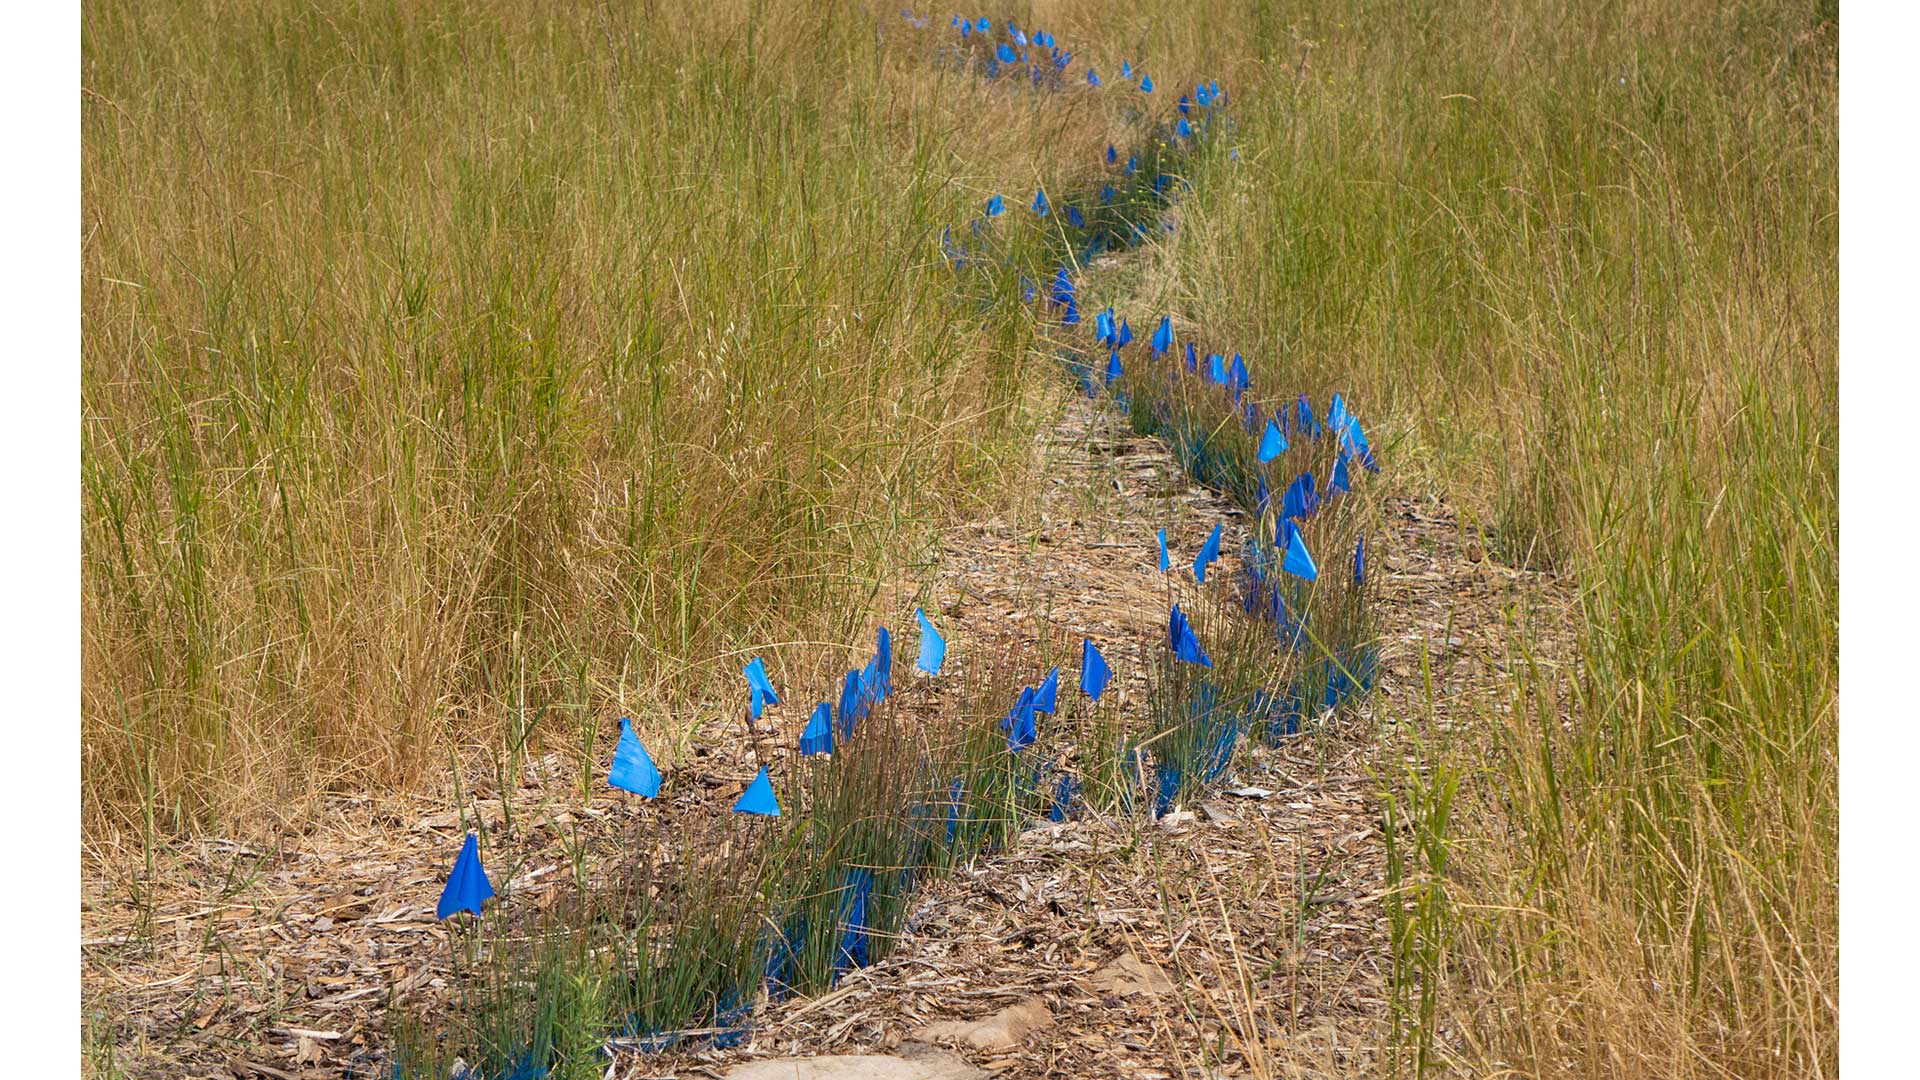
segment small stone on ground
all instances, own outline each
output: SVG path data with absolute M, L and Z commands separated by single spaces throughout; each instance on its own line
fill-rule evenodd
M 1011 1050 L 1018 1047 L 1031 1032 L 1053 1026 L 1053 1017 L 1046 1005 L 1037 999 L 1030 999 L 975 1021 L 944 1021 L 931 1024 L 922 1029 L 918 1037 L 927 1041 L 950 1041 L 964 1044 L 983 1051 Z

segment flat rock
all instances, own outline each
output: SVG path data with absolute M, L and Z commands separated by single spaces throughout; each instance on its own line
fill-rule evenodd
M 956 1055 L 942 1051 L 929 1050 L 924 1053 L 908 1057 L 889 1055 L 840 1055 L 805 1058 L 766 1059 L 737 1065 L 722 1074 L 725 1080 L 985 1080 L 986 1075 Z
M 1159 969 L 1142 961 L 1129 952 L 1103 966 L 1093 974 L 1092 981 L 1101 990 L 1118 995 L 1145 994 L 1158 995 L 1170 992 L 1174 988 L 1171 980 Z
M 981 1051 L 1000 1051 L 1017 1048 L 1029 1033 L 1052 1026 L 1053 1017 L 1046 1005 L 1038 999 L 1029 999 L 979 1020 L 937 1022 L 926 1026 L 915 1037 L 924 1041 L 950 1041 L 967 1045 Z

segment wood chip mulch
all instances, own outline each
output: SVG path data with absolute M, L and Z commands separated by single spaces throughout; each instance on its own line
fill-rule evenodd
M 847 975 L 831 993 L 763 1008 L 750 1042 L 733 1050 L 620 1057 L 610 1076 L 713 1076 L 738 1059 L 899 1048 L 933 1020 L 973 1019 L 1033 998 L 1049 1008 L 1054 1024 L 1006 1052 L 958 1051 L 995 1077 L 1346 1076 L 1374 1068 L 1386 1035 L 1388 946 L 1378 792 L 1393 761 L 1396 728 L 1467 723 L 1505 678 L 1510 619 L 1563 636 L 1568 600 L 1562 582 L 1490 563 L 1440 502 L 1390 498 L 1377 506 L 1387 533 L 1372 548 L 1381 583 L 1381 686 L 1355 713 L 1274 748 L 1245 744 L 1217 791 L 1162 821 L 1092 817 L 1029 828 L 1007 849 L 923 890 L 914 920 L 883 962 Z M 449 940 L 432 911 L 464 826 L 447 795 L 339 797 L 324 819 L 268 848 L 211 838 L 159 845 L 150 877 L 136 838 L 91 840 L 83 854 L 82 1007 L 89 1033 L 130 1077 L 378 1077 L 392 1005 L 431 1006 L 449 990 Z M 1165 590 L 1156 568 L 1155 528 L 1188 553 L 1224 518 L 1228 554 L 1242 547 L 1242 517 L 1222 499 L 1187 484 L 1159 441 L 1136 437 L 1103 405 L 1073 396 L 1034 448 L 1044 464 L 1035 492 L 995 518 L 948 531 L 936 577 L 883 598 L 883 611 L 931 594 L 955 650 L 1047 650 L 1069 679 L 1082 635 L 1102 643 L 1124 702 L 1142 700 L 1146 654 L 1164 635 Z M 476 808 L 498 829 L 513 812 L 512 866 L 492 871 L 501 894 L 538 902 L 571 885 L 570 842 L 594 860 L 618 858 L 638 809 L 603 789 L 582 805 L 578 767 L 557 755 L 529 762 L 509 803 L 483 785 Z M 702 812 L 723 813 L 748 777 L 756 748 L 736 730 L 703 732 L 701 751 L 674 768 Z M 1101 969 L 1126 956 L 1168 976 L 1166 992 L 1115 990 Z M 796 710 L 777 739 L 790 746 L 806 715 Z M 1424 646 L 1435 683 L 1431 704 L 1421 670 Z M 914 704 L 936 706 L 939 693 L 928 686 Z

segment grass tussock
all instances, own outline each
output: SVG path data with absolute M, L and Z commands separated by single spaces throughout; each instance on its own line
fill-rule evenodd
M 1230 47 L 1271 58 L 1243 95 L 1242 161 L 1198 179 L 1177 243 L 1186 304 L 1246 349 L 1254 372 L 1351 373 L 1358 407 L 1399 419 L 1375 444 L 1490 530 L 1496 558 L 1563 571 L 1578 584 L 1579 636 L 1571 656 L 1555 656 L 1516 622 L 1516 679 L 1484 708 L 1481 736 L 1429 748 L 1423 767 L 1395 780 L 1399 1014 L 1412 1060 L 1545 1075 L 1814 1076 L 1837 1070 L 1837 60 L 1832 6 L 1792 3 L 1705 5 L 1657 1 L 1593 8 L 1531 3 L 1493 13 L 1450 3 L 1416 12 L 1325 2 L 1286 14 L 1218 4 L 1214 24 Z

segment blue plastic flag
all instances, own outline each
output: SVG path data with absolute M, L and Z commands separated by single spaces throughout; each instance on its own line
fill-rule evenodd
M 781 816 L 780 808 L 771 783 L 767 768 L 763 765 L 734 807 L 733 812 L 773 817 Z
M 1153 355 L 1157 356 L 1170 351 L 1173 343 L 1173 334 L 1170 314 L 1163 317 L 1156 328 L 1150 343 Z
M 1033 709 L 1037 712 L 1043 712 L 1051 715 L 1056 713 L 1059 667 L 1055 665 L 1035 693 L 1032 703 Z
M 1177 105 L 1177 110 L 1182 117 L 1188 116 L 1190 112 L 1190 104 L 1188 96 L 1183 94 L 1179 99 Z
M 1110 352 L 1109 360 L 1105 373 L 1105 383 L 1110 384 L 1124 373 L 1122 365 L 1117 352 Z
M 883 626 L 878 629 L 875 662 L 878 679 L 877 687 L 879 700 L 884 700 L 891 692 L 891 675 L 892 655 L 890 634 L 887 628 Z
M 1186 365 L 1188 373 L 1195 373 L 1197 370 L 1197 355 L 1194 343 L 1190 341 L 1186 343 L 1185 352 Z
M 1126 164 L 1125 171 L 1126 175 L 1130 177 L 1136 174 L 1138 167 L 1138 158 L 1137 154 L 1130 154 Z
M 1086 81 L 1091 86 L 1098 87 L 1103 84 L 1095 69 L 1089 68 Z
M 1003 42 L 998 44 L 995 51 L 997 59 L 1004 64 L 1011 64 L 1015 62 L 1016 56 L 1012 48 L 1007 43 Z
M 1227 370 L 1225 364 L 1225 358 L 1220 354 L 1210 354 L 1207 376 L 1208 380 L 1216 384 L 1225 386 L 1227 380 Z
M 1114 340 L 1115 332 L 1113 309 L 1109 308 L 1096 314 L 1096 342 L 1103 344 L 1108 344 Z
M 1187 118 L 1183 116 L 1178 121 L 1176 127 L 1176 134 L 1183 139 L 1191 139 L 1193 135 L 1193 130 Z
M 1068 223 L 1072 226 L 1078 228 L 1084 228 L 1087 222 L 1078 207 L 1069 206 L 1066 213 Z
M 1135 338 L 1127 321 L 1123 317 L 1115 341 L 1117 347 L 1125 347 Z
M 436 910 L 436 919 L 443 920 L 460 911 L 468 911 L 477 916 L 481 915 L 483 902 L 496 895 L 480 862 L 476 834 L 468 832 L 449 876 Z
M 976 30 L 981 33 L 986 33 L 990 31 L 991 27 L 991 20 L 985 17 L 982 17 L 977 20 L 976 26 Z
M 1351 418 L 1346 407 L 1342 395 L 1338 392 L 1334 392 L 1328 408 L 1327 419 L 1327 429 L 1337 437 L 1344 436 L 1347 425 Z
M 1260 441 L 1258 452 L 1258 461 L 1262 464 L 1267 464 L 1288 450 L 1289 446 L 1278 424 L 1269 419 Z
M 1198 583 L 1204 585 L 1207 566 L 1218 558 L 1222 535 L 1222 525 L 1217 523 L 1202 546 L 1193 563 L 1194 574 Z
M 921 636 L 919 654 L 916 666 L 922 671 L 932 674 L 938 674 L 943 663 L 946 650 L 946 643 L 934 625 L 921 608 L 916 608 L 915 616 L 920 628 Z
M 1234 394 L 1237 402 L 1240 395 L 1250 384 L 1249 374 L 1240 354 L 1236 352 L 1233 358 L 1232 364 L 1227 374 L 1226 384 Z
M 1123 79 L 1133 79 L 1133 74 L 1132 69 L 1129 61 L 1123 60 L 1122 75 Z
M 1038 189 L 1030 209 L 1038 216 L 1045 217 L 1049 211 L 1049 203 L 1043 189 Z
M 1051 288 L 1051 300 L 1057 305 L 1067 305 L 1073 303 L 1075 298 L 1075 288 L 1067 267 L 1063 266 L 1058 269 Z
M 1212 80 L 1209 85 L 1211 92 L 1216 100 L 1221 99 L 1223 95 L 1217 80 Z
M 1011 34 L 1015 42 L 1022 46 L 1028 45 L 1028 39 L 1025 33 L 1021 31 L 1010 23 L 1009 28 Z
M 756 657 L 743 667 L 743 673 L 750 685 L 751 697 L 750 707 L 752 716 L 758 719 L 766 706 L 780 704 L 780 700 L 769 682 L 762 658 Z
M 622 718 L 620 724 L 621 730 L 608 780 L 610 786 L 648 798 L 657 797 L 663 779 L 659 771 L 636 735 L 628 718 Z
M 1157 531 L 1157 536 L 1159 548 L 1159 568 L 1162 573 L 1167 572 L 1170 568 L 1170 562 L 1166 530 L 1162 528 Z
M 1282 510 L 1281 516 L 1286 519 L 1310 517 L 1316 508 L 1314 480 L 1310 472 L 1303 472 L 1291 483 L 1283 495 Z
M 838 739 L 845 739 L 851 736 L 857 722 L 865 713 L 863 697 L 861 693 L 861 672 L 857 670 L 848 670 L 844 679 L 842 692 L 839 699 L 837 733 Z
M 1329 491 L 1351 492 L 1347 467 L 1348 456 L 1343 450 L 1337 457 L 1329 482 Z
M 1101 195 L 1102 205 L 1110 205 L 1117 191 L 1109 184 L 1103 184 Z
M 1099 699 L 1112 678 L 1112 671 L 1095 644 L 1089 639 L 1083 639 L 1083 648 L 1081 668 L 1080 689 L 1095 701 Z
M 1004 201 L 1001 195 L 997 194 L 989 199 L 986 205 L 986 213 L 989 218 L 999 217 L 1004 211 Z
M 1204 108 L 1212 105 L 1212 98 L 1207 86 L 1202 84 L 1196 87 L 1195 97 L 1198 105 Z
M 1363 533 L 1357 541 L 1354 557 L 1353 575 L 1354 585 L 1359 586 L 1364 585 L 1365 565 L 1365 538 Z
M 1140 84 L 1140 89 L 1146 93 L 1152 93 L 1154 89 L 1154 85 L 1151 79 L 1150 75 L 1143 75 Z
M 1282 563 L 1282 569 L 1291 574 L 1309 581 L 1317 580 L 1317 568 L 1305 547 L 1298 529 L 1292 529 L 1289 534 L 1287 550 Z
M 963 40 L 969 38 L 972 31 L 971 23 L 960 23 L 960 30 Z
M 1117 163 L 1117 153 L 1113 144 L 1109 144 L 1106 153 L 1106 160 L 1109 165 Z
M 1017 699 L 1015 704 L 1000 721 L 1000 729 L 1010 731 L 1015 726 L 1021 713 L 1030 711 L 1037 690 L 1030 686 L 1023 686 L 1021 693 Z
M 1007 741 L 1009 750 L 1016 753 L 1037 740 L 1037 728 L 1034 710 L 1029 706 L 1024 708 L 1017 708 L 1011 716 L 1008 726 Z
M 1169 638 L 1170 648 L 1181 661 L 1212 668 L 1211 662 L 1204 652 L 1189 621 L 1176 603 L 1171 612 L 1169 626 Z
M 820 702 L 816 707 L 799 740 L 799 748 L 802 756 L 810 756 L 823 753 L 831 753 L 833 749 L 833 736 L 831 720 L 831 708 L 827 702 Z
M 1062 325 L 1076 325 L 1082 320 L 1075 300 L 1070 297 L 1061 316 Z
M 1302 436 L 1310 440 L 1318 438 L 1321 431 L 1321 427 L 1315 417 L 1307 395 L 1303 391 L 1299 397 L 1297 405 L 1298 425 Z

